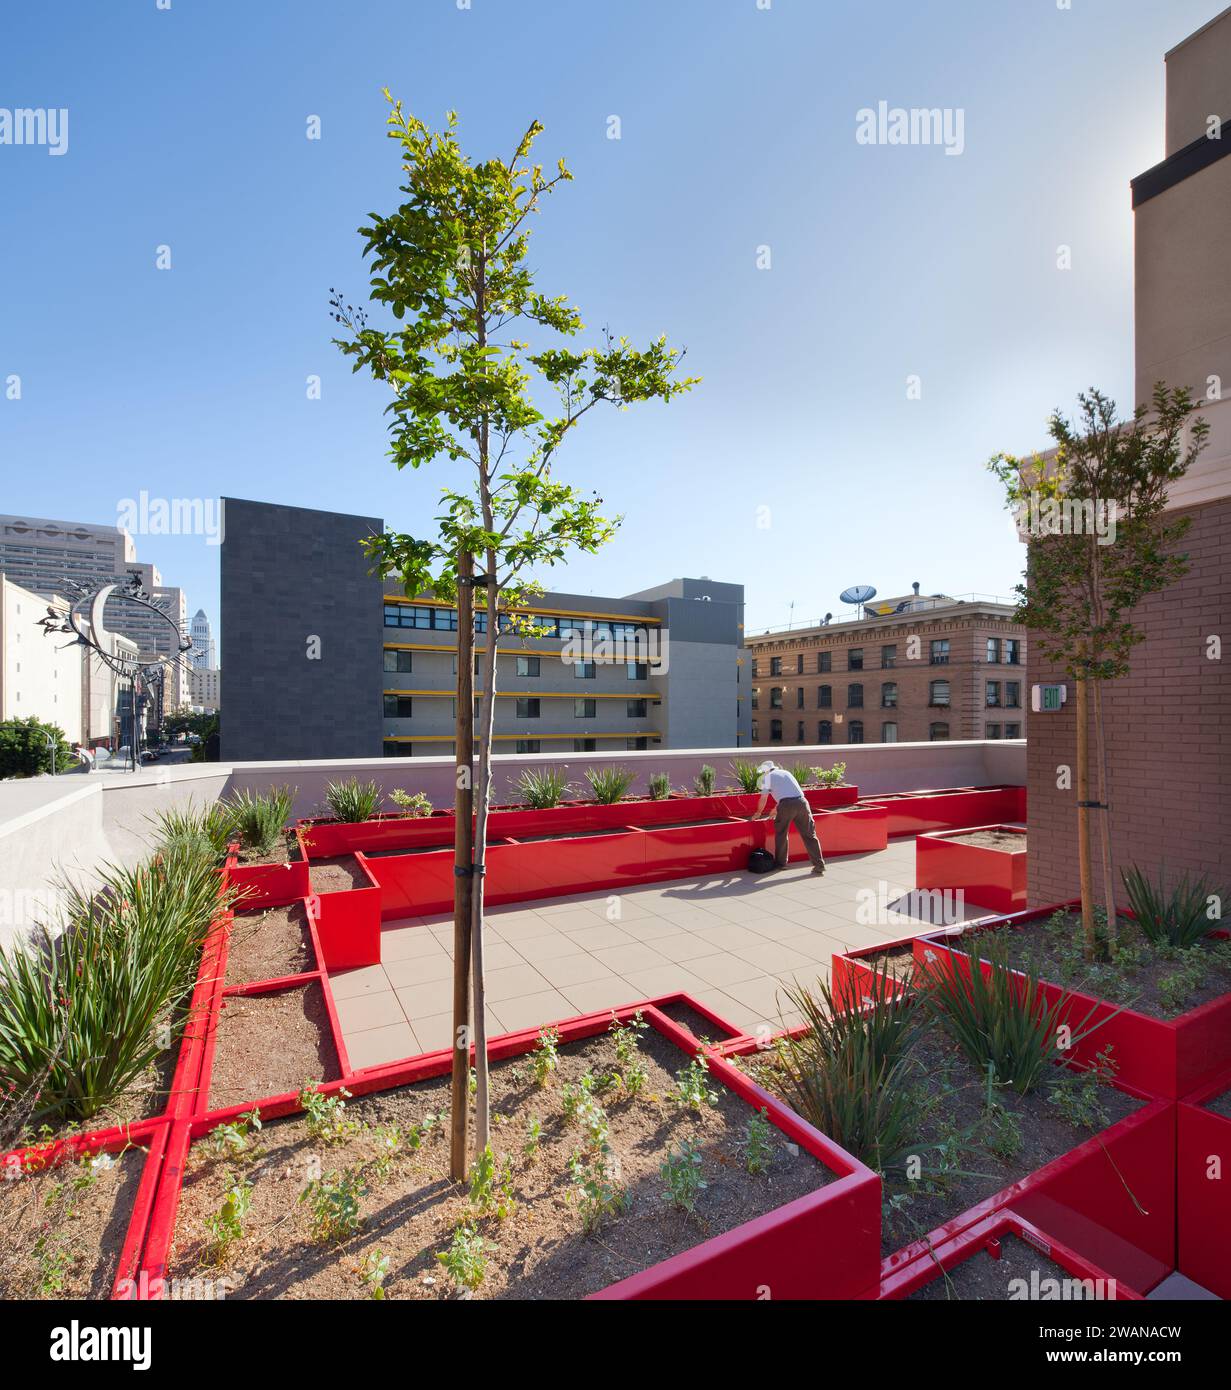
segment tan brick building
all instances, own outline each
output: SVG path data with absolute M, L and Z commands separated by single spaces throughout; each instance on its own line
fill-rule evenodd
M 917 592 L 871 605 L 862 619 L 746 636 L 752 667 L 752 743 L 763 747 L 1023 737 L 1028 692 L 1026 685 L 1026 634 L 1008 601 L 921 595 Z
M 1147 639 L 1133 652 L 1131 675 L 1107 685 L 1105 694 L 1114 851 L 1120 868 L 1133 863 L 1154 874 L 1163 865 L 1171 878 L 1186 870 L 1231 877 L 1231 652 L 1225 649 L 1231 632 L 1231 258 L 1226 245 L 1231 212 L 1231 9 L 1167 53 L 1166 158 L 1134 181 L 1136 398 L 1147 402 L 1156 380 L 1191 388 L 1211 431 L 1207 448 L 1189 474 L 1171 487 L 1170 506 L 1192 523 L 1180 546 L 1191 564 L 1187 577 L 1139 605 L 1134 617 Z M 1057 789 L 1059 770 L 1075 758 L 1075 723 L 1071 699 L 1062 711 L 1028 718 L 1029 898 L 1035 906 L 1077 896 L 1075 791 Z M 1033 681 L 1061 680 L 1059 673 L 1033 661 Z

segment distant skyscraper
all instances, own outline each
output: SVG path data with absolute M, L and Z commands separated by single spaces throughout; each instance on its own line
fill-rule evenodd
M 203 609 L 199 609 L 191 621 L 191 636 L 193 647 L 190 659 L 194 668 L 203 669 L 216 669 L 218 664 L 216 658 L 216 644 L 212 634 L 211 625 Z

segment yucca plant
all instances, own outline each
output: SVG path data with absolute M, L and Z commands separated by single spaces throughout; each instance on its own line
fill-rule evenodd
M 564 773 L 558 770 L 549 768 L 541 770 L 528 770 L 523 773 L 517 784 L 518 791 L 523 802 L 532 809 L 548 809 L 557 806 L 570 789 Z
M 356 823 L 372 819 L 378 812 L 384 796 L 375 780 L 364 783 L 353 778 L 338 782 L 331 782 L 326 786 L 325 797 L 327 806 L 335 820 L 347 823 Z
M 600 804 L 615 804 L 622 800 L 628 791 L 634 780 L 634 774 L 626 768 L 620 766 L 600 769 L 587 769 L 585 776 L 596 802 Z
M 1219 890 L 1206 874 L 1191 878 L 1187 871 L 1169 890 L 1166 886 L 1165 868 L 1160 867 L 1157 883 L 1152 882 L 1140 868 L 1134 866 L 1121 873 L 1131 910 L 1142 933 L 1154 944 L 1186 949 L 1198 944 L 1214 926 L 1209 914 L 1211 899 L 1225 902 L 1225 892 Z
M 1073 1022 L 1074 997 L 1066 991 L 1049 1003 L 1041 986 L 1037 965 L 1016 971 L 1009 968 L 1005 945 L 994 942 L 985 950 L 973 933 L 961 942 L 970 962 L 968 976 L 957 957 L 943 956 L 917 975 L 922 1001 L 956 1044 L 983 1073 L 1023 1094 L 1033 1091 L 1049 1074 L 1049 1069 L 1112 1016 L 1092 1022 L 1100 1006 L 1093 1003 L 1080 1020 Z
M 730 769 L 736 780 L 738 786 L 743 793 L 754 794 L 759 791 L 760 777 L 756 764 L 744 759 L 734 759 L 729 765 Z
M 814 769 L 810 766 L 801 762 L 797 762 L 789 769 L 792 775 L 802 789 L 810 785 L 814 778 Z
M 911 1051 L 926 1025 L 926 1017 L 887 969 L 881 966 L 861 989 L 859 999 L 835 996 L 827 982 L 818 980 L 815 992 L 801 988 L 785 990 L 792 1007 L 802 1015 L 808 1031 L 780 1042 L 773 1083 L 787 1102 L 817 1128 L 873 1168 L 883 1172 L 918 1143 L 918 1102 L 914 1089 L 904 1084 Z
M 714 794 L 716 779 L 715 769 L 709 765 L 703 765 L 694 781 L 694 791 L 699 796 L 710 796 Z
M 648 787 L 650 800 L 658 800 L 667 799 L 671 793 L 670 779 L 668 774 L 660 772 L 651 774 L 648 780 Z
M 162 852 L 185 848 L 217 864 L 224 858 L 233 834 L 232 819 L 226 806 L 218 801 L 206 805 L 162 811 L 147 819 L 153 828 L 156 848 Z
M 87 893 L 67 882 L 59 887 L 63 908 L 55 939 L 0 952 L 0 1095 L 29 1097 L 28 1124 L 86 1121 L 120 1102 L 136 1081 L 164 1055 L 184 1019 L 180 1016 L 193 988 L 200 951 L 213 918 L 230 905 L 231 895 L 221 890 L 216 868 L 182 844 L 135 868 L 105 867 L 99 888 Z
M 293 789 L 285 787 L 274 787 L 264 794 L 257 794 L 244 790 L 234 793 L 223 803 L 233 837 L 238 839 L 245 848 L 258 852 L 268 851 L 277 841 L 290 815 L 294 797 Z

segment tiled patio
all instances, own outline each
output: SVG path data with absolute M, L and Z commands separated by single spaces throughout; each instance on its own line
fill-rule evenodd
M 799 1020 L 788 1011 L 782 986 L 808 985 L 829 974 L 831 953 L 923 932 L 932 925 L 893 907 L 914 885 L 914 840 L 904 838 L 883 851 L 834 859 L 824 877 L 812 876 L 806 862 L 760 878 L 748 874 L 675 880 L 637 887 L 621 894 L 593 893 L 493 908 L 487 913 L 486 954 L 489 1036 L 677 991 L 686 991 L 743 1031 L 790 1026 Z M 432 917 L 388 924 L 383 932 L 381 965 L 336 973 L 330 977 L 352 1067 L 358 1069 L 448 1046 L 452 1027 L 452 917 Z M 986 910 L 965 902 L 956 913 L 964 920 Z

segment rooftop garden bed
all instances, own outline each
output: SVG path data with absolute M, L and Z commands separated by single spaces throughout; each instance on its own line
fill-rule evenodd
M 293 1090 L 307 1077 L 338 1078 L 340 1070 L 328 1015 L 319 981 L 290 989 L 224 997 L 216 1026 L 209 1080 L 209 1106 L 216 1109 Z
M 993 911 L 1010 912 L 1026 907 L 1027 839 L 1025 830 L 1002 825 L 986 825 L 970 829 L 922 834 L 916 838 L 916 885 L 919 890 L 959 890 L 974 902 Z
M 300 901 L 286 906 L 236 913 L 231 924 L 224 984 L 229 987 L 316 971 L 317 965 L 304 902 Z

